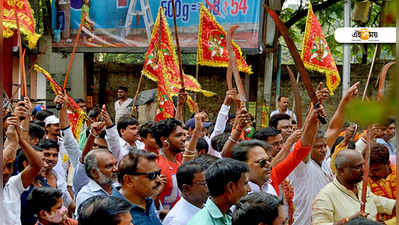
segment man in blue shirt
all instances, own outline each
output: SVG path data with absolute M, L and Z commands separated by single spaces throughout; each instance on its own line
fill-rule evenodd
M 158 194 L 161 188 L 161 180 L 160 176 L 161 172 L 158 167 L 155 161 L 157 157 L 154 153 L 147 152 L 142 150 L 133 150 L 123 157 L 119 164 L 118 168 L 119 172 L 118 176 L 118 180 L 122 187 L 118 192 L 115 188 L 112 195 L 128 201 L 132 207 L 130 211 L 132 218 L 132 223 L 135 225 L 162 225 L 155 211 L 154 203 L 151 198 L 154 194 Z
M 89 178 L 89 182 L 81 189 L 77 195 L 76 200 L 76 206 L 75 215 L 78 216 L 78 211 L 80 204 L 90 197 L 98 195 L 110 196 L 112 193 L 113 185 L 117 180 L 117 172 L 116 161 L 112 154 L 106 149 L 98 149 L 90 151 L 86 156 L 84 164 L 86 173 Z
M 224 158 L 217 161 L 210 166 L 206 173 L 206 179 L 209 191 L 210 198 L 207 201 L 203 209 L 200 210 L 188 223 L 188 225 L 232 225 L 232 219 L 230 209 L 236 203 L 251 190 L 248 183 L 248 168 L 246 164 L 242 162 L 228 158 Z

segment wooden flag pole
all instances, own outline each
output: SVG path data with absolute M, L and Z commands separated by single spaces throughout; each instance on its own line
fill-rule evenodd
M 74 58 L 76 51 L 77 45 L 79 41 L 80 34 L 83 27 L 83 25 L 85 21 L 85 15 L 82 20 L 76 37 L 75 40 L 72 53 L 67 70 L 63 86 L 63 90 L 64 88 L 65 90 L 68 79 L 68 78 L 71 68 Z
M 19 62 L 19 66 L 22 77 L 22 83 L 21 92 L 21 96 L 27 96 L 27 93 L 26 78 L 24 64 L 24 55 L 22 49 L 22 42 L 20 32 L 20 27 L 19 20 L 17 14 L 17 8 L 15 8 L 15 16 L 17 28 L 18 45 L 19 51 L 19 58 L 20 56 Z
M 139 92 L 141 88 L 142 84 L 143 77 L 143 73 L 141 73 L 141 74 L 137 88 L 135 96 L 133 102 L 132 108 L 130 113 L 130 117 L 134 117 L 135 107 Z
M 173 15 L 174 27 L 176 42 L 178 57 L 179 64 L 179 68 L 181 83 L 182 89 L 184 89 L 184 79 L 182 65 L 182 59 L 180 47 L 178 33 L 176 17 L 175 0 L 171 0 L 172 4 Z

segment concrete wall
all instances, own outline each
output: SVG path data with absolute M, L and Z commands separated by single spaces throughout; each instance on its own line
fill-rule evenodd
M 48 36 L 41 38 L 39 44 L 40 50 L 44 50 L 46 46 L 49 46 L 45 54 L 39 60 L 38 64 L 49 72 L 57 83 L 62 86 L 64 82 L 65 76 L 70 60 L 71 54 L 53 53 L 51 47 L 51 38 Z M 84 75 L 84 66 L 83 53 L 76 53 L 74 59 L 68 79 L 67 87 L 66 88 L 68 92 L 72 98 L 85 98 L 86 94 L 86 79 Z M 38 92 L 41 92 L 40 96 L 44 96 L 42 92 L 46 92 L 46 99 L 50 100 L 54 98 L 54 94 L 48 82 L 46 82 L 46 86 L 44 88 L 42 85 L 38 86 Z M 47 101 L 47 104 L 52 104 L 52 102 Z
M 142 65 L 106 64 L 96 64 L 94 67 L 94 104 L 104 103 L 113 111 L 113 103 L 116 99 L 116 89 L 121 85 L 129 87 L 129 96 L 133 98 L 135 94 L 142 67 Z M 200 67 L 199 80 L 203 88 L 217 93 L 217 95 L 212 97 L 206 97 L 199 93 L 199 102 L 200 108 L 208 111 L 211 120 L 216 119 L 219 108 L 223 101 L 227 87 L 225 79 L 226 69 L 220 68 Z M 361 80 L 360 91 L 360 96 L 363 91 L 365 86 L 370 65 L 352 65 L 351 72 L 351 84 Z M 328 114 L 329 118 L 332 116 L 342 96 L 342 85 L 335 91 L 335 95 L 330 97 L 324 104 Z M 285 95 L 292 96 L 291 88 L 285 66 L 282 67 L 281 88 L 281 94 Z M 255 69 L 255 73 L 251 75 L 250 86 L 249 101 L 256 101 L 257 97 L 257 92 L 258 74 Z M 375 66 L 369 88 L 368 96 L 376 96 L 377 89 L 374 86 L 378 75 L 383 65 L 377 63 Z M 307 111 L 310 100 L 301 81 L 299 86 L 302 104 L 302 109 L 304 115 Z M 310 73 L 310 77 L 313 83 L 315 89 L 318 83 L 325 80 L 325 75 L 317 73 Z M 156 83 L 148 79 L 144 78 L 143 83 L 142 90 L 156 88 Z M 188 74 L 195 74 L 195 66 L 185 66 L 184 71 Z M 276 78 L 274 74 L 272 85 L 272 99 L 275 99 L 276 87 Z M 387 80 L 392 78 L 392 72 L 389 72 Z M 296 75 L 295 67 L 292 65 L 291 67 Z M 272 111 L 276 108 L 273 102 Z M 100 88 L 100 82 L 102 82 L 102 86 Z M 338 70 L 342 71 L 341 66 Z M 387 81 L 388 86 L 391 82 Z

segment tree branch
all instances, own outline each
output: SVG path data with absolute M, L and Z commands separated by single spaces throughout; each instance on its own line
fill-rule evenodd
M 293 17 L 290 18 L 285 24 L 286 27 L 289 28 L 293 25 L 298 21 L 307 15 L 308 9 L 308 8 L 304 9 L 301 9 L 296 12 Z M 329 0 L 322 3 L 315 5 L 312 6 L 314 12 L 318 12 L 317 11 L 326 9 L 328 7 L 333 5 L 342 0 Z

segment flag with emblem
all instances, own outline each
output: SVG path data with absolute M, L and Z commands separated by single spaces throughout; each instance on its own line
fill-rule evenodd
M 335 63 L 330 49 L 323 33 L 322 28 L 317 18 L 313 12 L 311 3 L 309 3 L 308 16 L 307 14 L 305 33 L 302 48 L 301 57 L 306 68 L 310 70 L 314 70 L 326 75 L 326 83 L 331 95 L 334 91 L 339 85 L 340 83 L 340 77 Z
M 206 8 L 202 3 L 201 5 L 200 16 L 200 20 L 198 34 L 197 64 L 206 66 L 217 67 L 228 67 L 229 57 L 227 49 L 227 34 L 221 25 L 217 22 L 215 18 Z M 253 74 L 252 69 L 247 63 L 242 54 L 242 50 L 237 43 L 233 41 L 233 47 L 236 58 L 237 65 L 240 72 L 243 72 L 249 74 Z
M 3 33 L 3 37 L 8 38 L 13 35 L 13 30 L 17 29 L 16 14 L 19 22 L 20 32 L 25 35 L 26 39 L 28 42 L 28 47 L 32 49 L 36 46 L 37 42 L 40 37 L 40 35 L 35 32 L 35 20 L 33 16 L 33 12 L 30 5 L 28 0 L 3 0 L 3 26 L 4 28 Z
M 142 72 L 146 77 L 156 82 L 158 81 L 158 68 L 160 65 L 159 60 L 159 53 L 161 53 L 163 57 L 165 66 L 164 70 L 168 73 L 165 79 L 169 84 L 170 92 L 172 96 L 178 95 L 179 89 L 181 89 L 180 73 L 175 46 L 174 48 L 172 37 L 169 29 L 168 24 L 165 18 L 164 11 L 161 6 L 159 9 L 157 18 L 153 29 L 149 46 L 145 56 L 144 62 L 144 66 Z M 208 91 L 202 89 L 201 86 L 195 78 L 189 75 L 184 74 L 184 81 L 185 89 L 189 91 L 198 92 L 202 93 L 206 96 L 213 96 L 215 93 Z
M 171 73 L 166 68 L 164 56 L 163 56 L 162 52 L 159 52 L 158 55 L 159 63 L 157 68 L 158 76 L 158 80 L 157 85 L 158 83 L 157 94 L 157 113 L 155 119 L 156 122 L 161 121 L 169 118 L 173 118 L 175 113 L 173 101 L 171 97 L 170 90 L 171 92 L 170 86 L 168 80 L 168 73 Z

